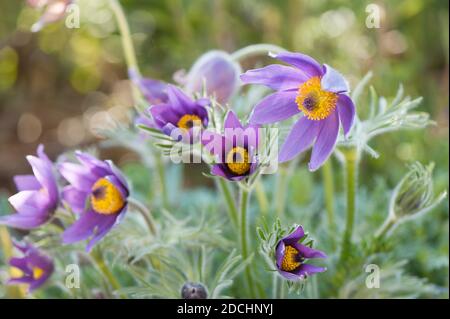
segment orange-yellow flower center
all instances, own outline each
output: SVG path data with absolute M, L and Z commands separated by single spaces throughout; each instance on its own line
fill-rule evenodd
M 91 204 L 94 211 L 100 214 L 109 215 L 118 213 L 125 205 L 125 201 L 120 191 L 114 183 L 109 180 L 105 178 L 101 178 L 92 186 Z
M 188 130 L 194 127 L 195 126 L 201 126 L 201 121 L 200 117 L 196 115 L 186 114 L 180 118 L 177 124 L 178 128 L 185 130 Z
M 299 110 L 301 110 L 308 119 L 313 120 L 322 120 L 326 118 L 335 110 L 338 97 L 338 94 L 322 90 L 321 85 L 321 81 L 319 77 L 313 77 L 300 85 L 297 96 L 295 101 L 298 106 Z
M 299 251 L 293 247 L 291 246 L 286 246 L 285 249 L 284 255 L 282 260 L 281 269 L 285 271 L 293 271 L 298 268 L 301 264 L 298 257 Z
M 226 157 L 226 164 L 231 172 L 237 175 L 244 175 L 250 170 L 251 164 L 249 160 L 249 156 L 248 152 L 245 148 L 241 147 L 235 147 L 229 151 Z
M 42 268 L 38 267 L 32 267 L 33 277 L 36 280 L 40 279 L 44 274 L 44 270 Z

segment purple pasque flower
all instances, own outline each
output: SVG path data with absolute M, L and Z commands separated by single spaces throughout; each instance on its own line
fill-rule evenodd
M 309 165 L 311 171 L 317 170 L 328 158 L 334 149 L 338 137 L 339 129 L 341 123 L 346 137 L 352 128 L 355 116 L 355 106 L 348 95 L 349 89 L 348 83 L 341 74 L 326 64 L 322 65 L 309 56 L 299 53 L 284 52 L 273 56 L 276 58 L 292 66 L 276 65 L 270 65 L 260 69 L 250 70 L 240 76 L 243 82 L 248 83 L 263 84 L 277 91 L 263 99 L 254 109 L 250 119 L 250 123 L 257 124 L 273 123 L 287 119 L 299 113 L 304 114 L 294 125 L 281 148 L 279 162 L 287 162 L 314 144 Z
M 17 213 L 0 218 L 0 224 L 7 225 L 11 227 L 22 229 L 33 229 L 38 227 L 47 222 L 52 216 L 59 203 L 59 196 L 57 183 L 53 171 L 53 164 L 44 152 L 44 145 L 39 145 L 37 149 L 37 156 L 26 156 L 32 168 L 34 175 L 15 175 L 14 181 L 19 192 L 8 199 L 10 203 L 15 209 Z
M 90 251 L 94 245 L 104 237 L 115 225 L 119 223 L 126 213 L 127 207 L 127 199 L 129 195 L 129 188 L 126 180 L 122 174 L 111 161 L 102 161 L 97 159 L 89 154 L 77 151 L 76 156 L 80 164 L 65 162 L 59 165 L 59 169 L 60 173 L 70 184 L 64 187 L 62 194 L 62 198 L 79 217 L 74 223 L 63 232 L 62 237 L 63 243 L 68 244 L 88 239 L 89 241 L 86 250 Z
M 188 94 L 201 93 L 205 90 L 207 96 L 216 98 L 219 103 L 223 104 L 227 103 L 237 90 L 240 85 L 239 75 L 241 72 L 240 66 L 232 60 L 230 55 L 224 51 L 214 50 L 202 55 L 194 64 L 186 76 L 177 74 L 176 82 L 181 85 Z M 162 81 L 141 77 L 136 70 L 130 69 L 129 74 L 130 78 L 140 89 L 150 104 L 158 104 L 168 102 L 168 97 L 167 90 L 168 84 Z
M 299 280 L 317 273 L 326 271 L 326 268 L 320 267 L 305 263 L 306 259 L 323 258 L 327 258 L 326 254 L 321 251 L 311 248 L 298 242 L 305 236 L 302 226 L 298 226 L 292 233 L 284 237 L 277 243 L 275 255 L 277 270 L 286 279 L 293 281 Z
M 167 87 L 168 102 L 149 107 L 149 111 L 152 116 L 154 122 L 154 126 L 165 134 L 172 137 L 177 140 L 186 135 L 189 137 L 189 142 L 193 142 L 194 129 L 198 129 L 205 128 L 208 124 L 208 112 L 206 108 L 210 103 L 209 99 L 203 99 L 194 100 L 189 97 L 181 90 L 175 86 L 169 84 Z
M 50 257 L 44 254 L 44 253 L 28 243 L 24 244 L 14 243 L 14 245 L 24 256 L 20 258 L 14 257 L 9 260 L 9 265 L 14 268 L 12 270 L 13 276 L 8 280 L 7 284 L 13 285 L 22 284 L 28 285 L 28 291 L 31 292 L 40 287 L 45 283 L 52 274 L 54 270 L 54 264 Z
M 33 25 L 31 29 L 33 32 L 37 32 L 47 25 L 63 19 L 66 13 L 67 7 L 75 1 L 73 0 L 28 0 L 28 5 L 31 7 L 40 9 L 45 8 L 39 20 Z
M 211 171 L 212 175 L 220 176 L 232 181 L 239 181 L 244 179 L 254 173 L 257 167 L 257 153 L 259 141 L 259 137 L 258 126 L 253 125 L 243 126 L 233 111 L 229 111 L 224 122 L 224 134 L 222 135 L 208 131 L 203 132 L 202 137 L 202 143 L 209 152 L 215 157 L 216 163 L 212 166 Z

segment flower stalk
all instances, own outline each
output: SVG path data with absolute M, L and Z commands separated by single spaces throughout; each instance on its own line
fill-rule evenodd
M 229 186 L 227 182 L 222 178 L 217 178 L 217 184 L 222 193 L 225 203 L 227 207 L 227 211 L 229 215 L 229 217 L 234 229 L 236 229 L 237 228 L 239 223 L 238 218 L 238 213 L 237 208 L 233 199 L 232 191 Z
M 343 235 L 341 255 L 341 260 L 345 260 L 349 255 L 352 241 L 354 225 L 356 206 L 356 198 L 357 184 L 358 168 L 359 150 L 355 147 L 348 147 L 350 148 L 343 149 L 342 152 L 344 156 L 345 175 L 346 191 L 346 223 L 345 230 Z
M 150 210 L 146 207 L 139 201 L 133 198 L 129 198 L 128 201 L 130 208 L 137 210 L 142 216 L 144 219 L 152 235 L 156 235 L 157 231 L 153 217 Z
M 101 272 L 105 279 L 114 290 L 117 291 L 121 289 L 121 286 L 117 279 L 116 279 L 114 275 L 105 263 L 104 258 L 99 248 L 97 248 L 92 251 L 90 255 L 96 266 L 100 272 Z M 123 294 L 119 294 L 120 298 L 125 299 L 127 297 Z
M 247 260 L 249 257 L 248 229 L 249 228 L 248 221 L 248 211 L 250 196 L 250 192 L 243 188 L 241 188 L 240 206 L 240 221 L 239 225 L 240 229 L 240 236 L 241 252 L 243 260 Z M 255 285 L 250 267 L 250 263 L 245 269 L 245 277 L 251 298 L 256 298 L 255 289 Z
M 335 229 L 334 214 L 334 180 L 332 164 L 331 160 L 329 160 L 322 166 L 322 174 L 324 189 L 326 213 L 327 212 L 328 225 L 331 233 L 333 233 Z
M 254 45 L 250 45 L 246 47 L 240 49 L 231 54 L 231 58 L 235 61 L 241 61 L 245 59 L 250 57 L 264 54 L 266 55 L 270 53 L 278 53 L 286 51 L 286 50 L 281 47 L 275 45 L 269 44 L 256 44 Z

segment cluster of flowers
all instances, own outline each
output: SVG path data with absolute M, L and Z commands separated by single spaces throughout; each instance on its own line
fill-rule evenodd
M 237 68 L 225 54 L 218 52 L 201 61 L 200 67 L 193 68 L 195 75 L 193 80 L 186 79 L 184 90 L 174 85 L 140 77 L 135 71 L 130 71 L 131 78 L 139 86 L 151 105 L 148 111 L 150 116 L 142 115 L 138 121 L 172 137 L 174 129 L 189 134 L 189 143 L 200 142 L 219 160 L 211 169 L 211 174 L 233 181 L 240 181 L 252 175 L 257 168 L 258 130 L 259 125 L 281 121 L 300 113 L 304 114 L 293 126 L 282 147 L 279 156 L 281 162 L 290 160 L 313 145 L 309 169 L 313 171 L 319 168 L 331 154 L 336 144 L 341 123 L 345 134 L 349 133 L 354 120 L 355 108 L 347 94 L 349 90 L 348 85 L 342 75 L 328 65 L 321 65 L 310 57 L 299 53 L 280 53 L 276 58 L 293 66 L 272 65 L 259 69 L 247 71 L 239 77 L 245 83 L 263 84 L 277 91 L 265 98 L 255 106 L 247 125 L 243 125 L 234 112 L 229 110 L 223 124 L 226 133 L 222 134 L 208 130 L 210 100 L 206 98 L 194 99 L 187 94 L 200 90 L 198 78 L 205 80 L 207 94 L 213 95 L 223 103 L 229 100 L 238 81 L 235 75 Z M 27 156 L 34 175 L 15 176 L 15 181 L 19 192 L 8 199 L 18 213 L 0 219 L 0 224 L 22 229 L 34 229 L 50 221 L 56 209 L 68 207 L 78 216 L 77 220 L 62 233 L 62 242 L 68 244 L 88 239 L 87 252 L 123 218 L 127 209 L 127 200 L 130 194 L 126 179 L 111 161 L 101 161 L 86 153 L 76 151 L 76 157 L 79 163 L 65 162 L 54 165 L 44 152 L 43 146 L 39 146 L 36 156 Z M 327 257 L 324 253 L 299 243 L 304 236 L 303 228 L 299 226 L 295 231 L 279 241 L 275 248 L 275 263 L 280 274 L 289 280 L 296 280 L 315 273 L 325 271 L 326 268 L 305 264 L 306 259 Z M 15 244 L 24 254 L 23 258 L 11 258 L 10 264 L 21 271 L 20 276 L 11 279 L 10 283 L 28 283 L 31 291 L 43 284 L 53 271 L 53 264 L 50 258 L 29 244 L 23 245 Z M 68 183 L 59 190 L 57 173 L 61 175 Z M 193 134 L 195 127 L 205 128 L 197 140 Z

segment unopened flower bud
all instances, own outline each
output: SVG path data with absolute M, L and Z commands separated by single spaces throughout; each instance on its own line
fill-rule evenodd
M 241 74 L 241 69 L 239 65 L 231 59 L 231 57 L 227 52 L 215 50 L 214 51 L 210 51 L 201 56 L 193 65 L 186 77 L 185 84 L 186 90 L 191 93 L 200 92 L 204 89 L 209 97 L 215 97 L 219 103 L 223 104 L 227 103 L 239 87 L 240 83 L 239 75 Z
M 427 212 L 439 204 L 446 195 L 445 192 L 435 198 L 433 185 L 432 172 L 435 165 L 431 164 L 426 167 L 417 162 L 410 166 L 410 170 L 409 171 L 400 182 L 395 189 L 391 199 L 390 212 L 396 219 L 401 220 L 412 218 Z
M 188 282 L 183 285 L 183 286 L 181 290 L 181 297 L 184 299 L 207 299 L 208 295 L 207 288 L 200 283 L 196 283 Z

